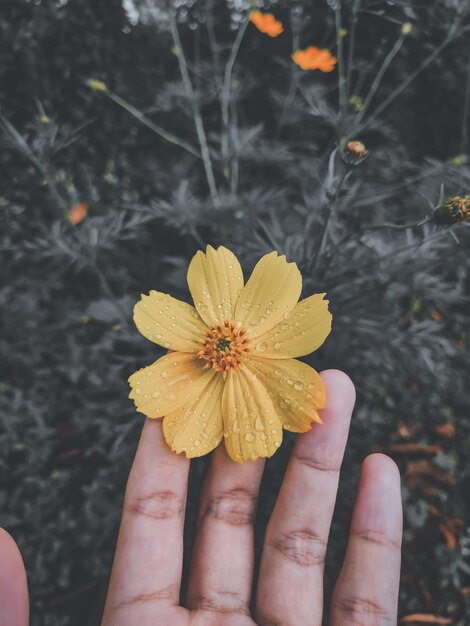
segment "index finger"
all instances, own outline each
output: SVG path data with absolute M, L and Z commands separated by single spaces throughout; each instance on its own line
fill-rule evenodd
M 179 604 L 179 598 L 183 559 L 183 532 L 189 462 L 183 455 L 177 455 L 170 451 L 164 440 L 161 421 L 146 419 L 136 455 L 127 485 L 122 519 L 102 626 L 113 626 L 135 624 L 151 615 L 155 618 L 156 606 L 164 610 Z

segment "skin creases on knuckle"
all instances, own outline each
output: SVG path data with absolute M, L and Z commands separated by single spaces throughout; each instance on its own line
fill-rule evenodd
M 198 611 L 210 613 L 232 614 L 249 615 L 249 608 L 246 599 L 236 592 L 220 589 L 214 589 L 207 593 L 196 597 L 192 599 L 191 604 L 197 607 Z
M 297 565 L 304 567 L 318 566 L 322 567 L 324 564 L 326 549 L 326 540 L 314 532 L 307 530 L 300 530 L 298 531 L 291 531 L 284 533 L 275 535 L 268 540 L 268 545 L 275 550 L 280 553 L 283 557 Z
M 365 596 L 355 595 L 348 595 L 334 599 L 333 604 L 333 608 L 343 616 L 351 626 L 388 626 L 394 622 L 388 611 L 375 599 L 369 598 Z
M 125 511 L 129 513 L 146 517 L 158 520 L 173 518 L 179 516 L 184 508 L 184 502 L 183 498 L 172 491 L 166 490 L 160 490 L 139 496 L 132 496 L 126 499 L 124 507 Z
M 112 613 L 113 613 L 127 609 L 132 609 L 138 606 L 149 603 L 160 601 L 172 600 L 175 596 L 178 590 L 173 586 L 169 586 L 161 589 L 149 591 L 145 593 L 141 593 L 129 596 L 124 598 L 116 604 L 112 609 Z
M 315 456 L 302 453 L 300 450 L 296 450 L 293 454 L 294 459 L 304 466 L 311 469 L 327 474 L 331 474 L 335 475 L 339 473 L 341 464 L 340 461 L 336 461 L 326 450 L 321 456 L 317 450 Z
M 353 529 L 353 535 L 360 540 L 370 544 L 385 548 L 384 549 L 401 551 L 401 541 L 399 538 L 395 538 L 386 533 L 373 528 Z
M 210 499 L 205 510 L 205 515 L 222 521 L 235 526 L 240 526 L 252 524 L 254 517 L 256 506 L 256 496 L 253 492 L 246 489 L 238 488 L 231 490 L 220 492 Z

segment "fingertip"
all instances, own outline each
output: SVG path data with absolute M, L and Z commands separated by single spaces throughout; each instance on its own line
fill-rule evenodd
M 356 392 L 354 384 L 349 376 L 343 371 L 335 369 L 321 371 L 320 375 L 325 385 L 326 391 L 326 409 L 343 409 L 347 408 L 351 410 L 354 406 L 356 397 Z
M 368 455 L 363 462 L 363 471 L 372 474 L 376 479 L 392 483 L 400 483 L 401 478 L 399 468 L 393 459 L 387 455 L 382 453 L 373 453 Z
M 402 506 L 400 472 L 395 462 L 385 454 L 375 453 L 370 455 L 363 461 L 354 518 L 354 525 L 373 527 L 395 537 L 397 542 L 401 540 L 402 524 Z
M 0 527 L 0 604 L 1 610 L 0 615 L 2 626 L 27 626 L 29 609 L 27 589 L 27 582 L 25 569 L 22 557 L 18 547 L 14 540 L 8 532 Z

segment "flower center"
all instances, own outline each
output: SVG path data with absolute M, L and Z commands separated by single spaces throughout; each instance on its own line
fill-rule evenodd
M 249 345 L 250 341 L 245 328 L 239 328 L 232 322 L 225 320 L 223 324 L 219 324 L 211 326 L 200 343 L 201 349 L 198 353 L 199 358 L 207 361 L 205 368 L 211 367 L 217 371 L 222 371 L 225 377 L 227 372 L 240 366 L 242 356 L 251 351 Z

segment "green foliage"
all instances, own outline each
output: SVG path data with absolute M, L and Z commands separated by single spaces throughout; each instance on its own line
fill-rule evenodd
M 334 329 L 325 346 L 308 360 L 317 368 L 344 368 L 357 384 L 358 399 L 334 523 L 327 572 L 328 584 L 335 579 L 341 560 L 359 466 L 365 455 L 378 448 L 396 456 L 403 474 L 406 530 L 400 613 L 432 613 L 451 617 L 456 625 L 468 624 L 470 613 L 461 590 L 470 586 L 470 430 L 467 382 L 470 369 L 468 319 L 469 286 L 468 229 L 464 223 L 445 228 L 426 217 L 449 196 L 469 193 L 469 8 L 466 0 L 439 0 L 416 7 L 410 2 L 276 2 L 270 6 L 286 30 L 278 39 L 263 35 L 246 19 L 250 3 L 201 0 L 174 5 L 156 1 L 122 2 L 23 0 L 4 6 L 0 42 L 0 108 L 2 127 L 0 160 L 2 349 L 0 372 L 0 521 L 20 543 L 29 573 L 34 626 L 97 624 L 119 520 L 123 489 L 141 425 L 128 398 L 127 376 L 160 355 L 133 327 L 131 310 L 140 293 L 154 288 L 187 299 L 185 272 L 192 254 L 207 243 L 229 245 L 249 271 L 261 254 L 276 249 L 298 264 L 304 278 L 304 294 L 327 291 L 334 317 Z M 258 547 L 293 440 L 289 436 L 279 453 L 268 462 L 258 520 Z M 313 44 L 338 55 L 342 46 L 343 63 L 333 73 L 303 72 L 289 58 L 293 50 Z M 189 550 L 197 491 L 208 460 L 193 463 L 187 529 Z M 368 158 L 356 164 L 344 150 L 349 139 L 361 140 L 368 149 Z M 68 210 L 81 201 L 90 204 L 89 216 L 75 227 L 67 218 Z M 89 89 L 88 79 L 102 80 L 108 90 Z

